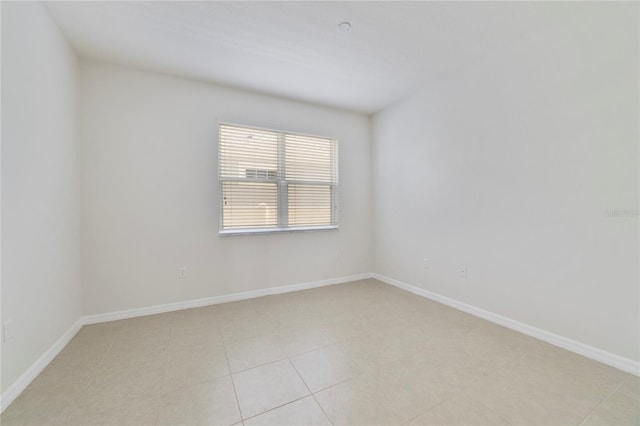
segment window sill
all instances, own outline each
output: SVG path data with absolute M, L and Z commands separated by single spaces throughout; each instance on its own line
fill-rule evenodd
M 273 233 L 300 232 L 323 231 L 339 230 L 339 225 L 330 225 L 328 226 L 320 226 L 298 227 L 274 228 L 259 228 L 243 229 L 223 230 L 219 230 L 219 236 L 245 235 L 270 234 Z

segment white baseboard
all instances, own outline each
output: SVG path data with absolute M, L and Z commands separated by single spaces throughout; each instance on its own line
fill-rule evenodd
M 83 324 L 92 324 L 149 315 L 181 310 L 224 303 L 296 291 L 338 284 L 370 278 L 374 275 L 371 273 L 358 274 L 323 280 L 277 287 L 243 292 L 226 295 L 210 297 L 153 306 L 85 316 L 83 319 Z
M 81 317 L 43 354 L 0 396 L 0 412 L 4 411 L 44 369 L 60 352 L 66 346 L 82 327 L 83 323 Z
M 600 362 L 637 376 L 640 375 L 640 363 L 635 361 L 583 343 L 540 329 L 453 299 L 411 285 L 379 274 L 375 273 L 371 277 L 383 282 L 454 308 L 533 337 L 546 342 Z

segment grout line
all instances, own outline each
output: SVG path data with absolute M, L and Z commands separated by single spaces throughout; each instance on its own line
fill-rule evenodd
M 622 380 L 621 387 L 628 382 L 630 382 L 634 381 L 637 377 L 636 375 L 632 374 L 628 374 L 628 378 L 627 376 L 623 381 Z M 630 397 L 635 399 L 638 398 L 634 395 L 629 394 L 631 393 L 622 393 L 621 395 L 629 396 Z M 633 384 L 630 385 L 633 387 Z
M 300 352 L 294 353 L 296 354 L 287 355 L 288 358 L 295 358 L 295 357 L 313 352 L 317 350 L 323 349 L 336 344 L 339 342 L 334 342 L 330 341 L 329 343 L 325 344 L 324 344 L 313 349 L 311 349 Z
M 351 381 L 357 378 L 363 377 L 362 376 L 362 374 L 358 374 L 343 380 L 342 380 L 334 384 L 325 387 L 313 392 L 314 395 L 329 389 L 337 386 Z
M 314 392 L 312 392 L 310 388 L 304 379 L 291 360 L 288 358 L 289 363 L 305 385 L 310 393 L 310 394 L 314 400 L 325 416 L 329 421 L 332 425 L 334 424 L 332 420 L 328 415 L 324 409 L 315 396 Z
M 333 343 L 328 343 L 319 347 L 302 352 L 297 353 L 290 356 L 283 352 L 284 357 L 279 358 L 253 366 L 239 370 L 235 371 L 230 370 L 230 374 L 236 374 L 240 373 L 256 368 L 264 366 L 269 364 L 287 359 L 294 358 L 298 356 L 306 354 L 335 345 L 340 342 L 331 342 Z M 255 338 L 267 336 L 274 337 L 266 334 L 264 335 L 253 337 Z M 239 340 L 230 343 L 240 342 L 243 340 Z M 242 339 L 245 340 L 254 339 L 250 338 L 248 339 Z M 222 342 L 223 346 L 226 344 Z M 225 347 L 225 354 L 226 352 L 226 345 Z M 343 340 L 343 342 L 347 340 Z M 230 363 L 229 366 L 230 369 Z
M 273 363 L 282 361 L 289 358 L 285 357 L 280 358 L 269 361 L 261 364 L 236 371 L 232 371 L 230 370 L 230 375 L 242 373 L 250 370 L 268 365 Z M 229 363 L 229 367 L 230 369 L 230 364 Z
M 509 418 L 501 413 L 490 407 L 489 407 L 482 402 L 476 399 L 469 396 L 465 396 L 478 404 L 482 405 L 484 408 L 493 413 L 505 421 L 509 425 L 513 424 Z
M 293 403 L 301 400 L 310 396 L 311 395 L 305 395 L 303 396 L 295 399 L 288 402 L 269 409 L 259 413 L 246 418 L 242 418 L 242 422 L 244 425 L 244 421 L 249 420 L 255 418 L 264 414 L 275 410 L 286 406 Z
M 310 397 L 312 395 L 305 395 L 290 401 L 283 404 L 278 405 L 277 407 L 269 408 L 269 409 L 262 412 L 249 417 L 243 418 L 242 421 L 243 425 L 245 420 L 249 420 L 254 419 L 262 415 L 286 406 L 295 402 L 297 402 L 303 399 Z
M 240 420 L 244 426 L 244 418 L 243 416 L 241 407 L 239 403 L 239 400 L 233 376 L 234 373 L 231 372 L 231 369 L 228 356 L 225 345 L 224 344 L 222 345 L 229 372 L 229 375 L 232 383 L 232 387 L 234 391 L 236 402 L 240 416 Z
M 453 398 L 453 394 L 452 394 L 438 403 L 430 407 L 416 416 L 410 419 L 406 422 L 405 421 L 404 425 L 409 425 L 411 422 L 420 417 L 439 406 L 443 404 L 452 398 Z
M 162 366 L 162 374 L 160 386 L 160 391 L 157 398 L 155 413 L 154 425 L 158 424 L 159 411 L 160 401 L 163 393 L 167 364 L 169 350 L 169 346 L 171 342 L 172 333 L 173 329 L 173 324 L 175 320 L 175 314 L 172 313 L 171 320 L 168 325 L 169 329 L 168 336 L 167 340 L 165 344 L 165 351 L 164 358 Z
M 597 404 L 593 409 L 589 411 L 586 415 L 578 424 L 579 425 L 583 425 L 586 420 L 599 408 L 603 405 L 604 402 L 608 400 L 612 397 L 614 393 L 616 393 L 629 378 L 630 374 L 627 374 L 627 377 L 624 377 L 616 387 Z

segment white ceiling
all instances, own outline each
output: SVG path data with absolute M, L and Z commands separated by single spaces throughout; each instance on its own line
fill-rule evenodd
M 71 44 L 81 56 L 245 88 L 276 95 L 368 113 L 376 112 L 404 96 L 426 81 L 465 65 L 500 44 L 518 37 L 538 24 L 544 8 L 540 3 L 468 2 L 236 2 L 47 2 L 47 7 Z M 349 20 L 353 30 L 347 34 L 337 32 L 337 24 Z

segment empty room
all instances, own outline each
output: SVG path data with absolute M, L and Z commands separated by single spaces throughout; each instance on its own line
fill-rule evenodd
M 129 1 L 75 2 L 1 1 L 1 425 L 640 425 L 640 168 L 640 2 L 274 1 Z

